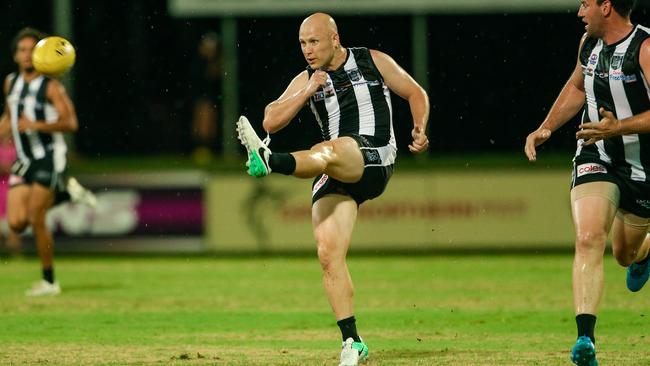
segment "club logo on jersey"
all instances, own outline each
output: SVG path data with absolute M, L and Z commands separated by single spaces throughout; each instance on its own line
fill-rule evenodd
M 358 68 L 356 68 L 354 69 L 348 70 L 346 71 L 349 78 L 352 82 L 355 82 L 361 80 L 361 74 Z
M 577 177 L 579 177 L 590 174 L 601 173 L 607 173 L 607 171 L 606 167 L 600 164 L 594 163 L 588 163 L 584 164 L 578 165 L 576 169 L 577 173 Z
M 590 57 L 589 63 L 590 65 L 594 65 L 596 64 L 598 59 L 598 55 L 594 53 Z
M 383 162 L 381 162 L 381 157 L 377 149 L 363 148 L 361 150 L 363 154 L 364 158 L 364 162 L 366 166 L 369 165 L 379 165 Z
M 583 75 L 591 77 L 593 77 L 593 69 L 589 67 L 583 66 Z
M 611 63 L 611 68 L 615 70 L 619 69 L 622 67 L 624 56 L 625 54 L 616 53 L 612 56 Z

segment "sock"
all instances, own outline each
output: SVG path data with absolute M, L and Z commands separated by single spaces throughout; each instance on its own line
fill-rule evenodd
M 350 316 L 352 317 L 347 318 L 337 321 L 337 325 L 338 325 L 341 331 L 343 340 L 344 341 L 348 338 L 352 338 L 356 342 L 360 342 L 361 340 L 357 333 L 356 324 L 356 320 L 354 316 Z
M 45 267 L 42 271 L 43 279 L 51 284 L 55 283 L 54 282 L 54 275 L 53 268 L 49 268 L 45 269 Z
M 295 171 L 296 165 L 296 161 L 294 157 L 289 153 L 271 153 L 269 160 L 269 165 L 272 171 L 287 175 L 292 175 Z
M 596 316 L 591 314 L 580 314 L 576 316 L 576 321 L 578 332 L 578 337 L 583 336 L 588 336 L 595 345 L 594 331 L 596 320 Z

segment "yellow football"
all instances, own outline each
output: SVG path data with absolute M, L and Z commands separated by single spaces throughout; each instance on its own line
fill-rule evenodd
M 75 61 L 76 55 L 75 49 L 69 41 L 61 37 L 55 36 L 51 36 L 43 39 L 38 42 L 35 47 L 32 54 L 32 63 L 37 72 L 48 76 L 57 77 L 61 76 L 73 66 Z

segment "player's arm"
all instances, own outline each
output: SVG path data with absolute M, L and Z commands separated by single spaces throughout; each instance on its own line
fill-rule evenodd
M 78 128 L 78 123 L 75 109 L 62 84 L 57 79 L 53 79 L 48 82 L 46 93 L 46 97 L 52 104 L 59 114 L 58 120 L 53 123 L 45 123 L 45 121 L 34 121 L 30 120 L 24 115 L 20 116 L 19 121 L 19 131 L 32 130 L 46 133 L 61 132 L 75 132 Z
M 309 99 L 321 86 L 325 85 L 327 78 L 327 73 L 317 69 L 309 78 L 308 72 L 304 71 L 295 77 L 281 96 L 276 100 L 266 106 L 264 115 L 263 126 L 267 132 L 272 133 L 279 131 L 287 125 L 305 105 Z
M 579 126 L 583 129 L 575 134 L 578 139 L 585 139 L 585 145 L 593 144 L 597 141 L 619 135 L 650 133 L 650 110 L 638 114 L 622 120 L 618 120 L 611 111 L 608 111 L 601 108 L 599 112 L 602 118 L 599 122 L 594 122 L 584 123 Z M 639 52 L 639 61 L 642 73 L 647 79 L 650 75 L 650 38 L 644 41 Z
M 413 128 L 412 133 L 413 141 L 409 146 L 410 151 L 414 153 L 420 153 L 427 149 L 429 142 L 426 134 L 426 130 L 429 114 L 429 100 L 426 91 L 402 68 L 389 56 L 382 52 L 375 50 L 370 50 L 372 58 L 377 68 L 381 74 L 387 87 L 397 95 L 408 101 L 413 119 Z
M 11 132 L 11 128 L 10 113 L 8 104 L 6 100 L 7 94 L 8 96 L 11 78 L 9 74 L 5 79 L 3 86 L 3 89 L 5 97 L 5 104 L 2 115 L 0 117 L 0 139 L 6 138 Z
M 528 135 L 525 145 L 525 153 L 530 161 L 536 161 L 536 147 L 548 140 L 552 133 L 562 126 L 577 114 L 584 105 L 585 100 L 584 77 L 581 63 L 578 56 L 576 65 L 569 79 L 562 89 L 558 97 L 552 106 L 548 114 L 537 130 L 534 131 Z M 581 40 L 578 55 L 587 36 L 584 35 Z

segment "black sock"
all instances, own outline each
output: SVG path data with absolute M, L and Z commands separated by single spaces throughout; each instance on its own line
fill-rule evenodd
M 289 153 L 271 153 L 269 160 L 269 165 L 272 171 L 275 172 L 287 175 L 292 175 L 295 171 L 296 165 L 296 161 L 294 157 Z
M 354 316 L 350 316 L 352 317 L 347 318 L 337 321 L 337 325 L 338 325 L 341 331 L 343 340 L 344 341 L 348 338 L 352 338 L 356 342 L 361 342 L 360 338 L 357 333 L 356 324 L 356 320 Z
M 595 345 L 594 331 L 596 320 L 596 316 L 591 314 L 580 314 L 576 316 L 576 321 L 578 332 L 578 337 L 583 336 L 588 336 Z
M 43 279 L 51 284 L 55 283 L 54 282 L 54 275 L 53 268 L 49 268 L 45 269 L 45 267 L 42 271 Z

